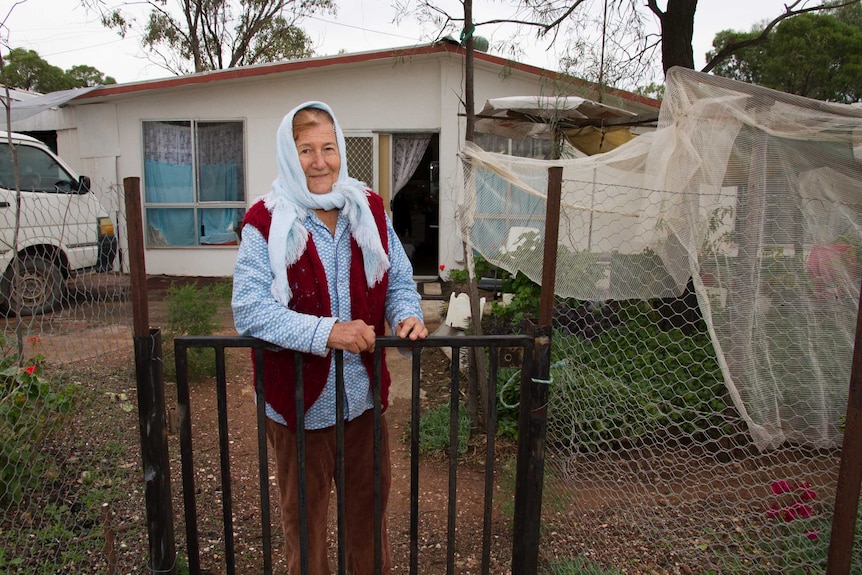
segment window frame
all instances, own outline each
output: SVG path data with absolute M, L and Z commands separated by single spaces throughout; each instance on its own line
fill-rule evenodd
M 184 125 L 190 131 L 191 181 L 192 202 L 157 202 L 148 200 L 146 170 L 142 179 L 142 198 L 146 236 L 145 243 L 146 249 L 196 249 L 235 245 L 239 240 L 239 228 L 235 226 L 236 241 L 221 243 L 202 243 L 201 239 L 206 236 L 202 232 L 203 211 L 209 209 L 233 209 L 238 211 L 240 221 L 248 207 L 248 135 L 246 118 L 149 118 L 141 120 L 140 128 L 142 151 L 142 166 L 146 166 L 147 152 L 146 125 L 163 123 L 173 125 Z M 227 200 L 218 201 L 202 200 L 200 186 L 201 182 L 200 165 L 199 126 L 206 124 L 238 124 L 241 134 L 241 153 L 237 159 L 241 161 L 242 173 L 238 180 L 242 187 L 240 200 L 231 201 Z M 154 241 L 153 232 L 159 231 L 148 224 L 152 211 L 161 209 L 172 210 L 191 210 L 194 239 L 194 244 L 162 244 Z

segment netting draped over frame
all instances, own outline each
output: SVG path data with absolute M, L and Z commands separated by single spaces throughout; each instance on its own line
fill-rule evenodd
M 859 293 L 862 252 L 862 168 L 853 148 L 862 143 L 862 108 L 821 102 L 675 67 L 669 73 L 657 129 L 605 154 L 570 160 L 540 161 L 489 153 L 469 144 L 465 149 L 465 199 L 460 211 L 466 242 L 494 264 L 540 283 L 548 167 L 563 166 L 562 200 L 555 294 L 590 301 L 663 298 L 682 295 L 690 276 L 733 403 L 747 423 L 754 443 L 763 450 L 789 442 L 821 447 L 839 445 L 846 404 Z

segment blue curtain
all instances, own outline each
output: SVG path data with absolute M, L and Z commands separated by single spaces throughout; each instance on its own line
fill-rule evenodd
M 166 245 L 177 246 L 195 246 L 199 238 L 201 244 L 225 244 L 236 240 L 234 229 L 242 216 L 242 210 L 235 208 L 221 208 L 201 209 L 198 213 L 199 230 L 195 228 L 194 209 L 190 208 L 148 208 L 147 213 L 147 225 L 155 229 L 154 234 L 163 238 Z M 193 166 L 172 164 L 148 159 L 145 163 L 146 203 L 194 203 Z M 238 173 L 236 163 L 200 165 L 199 194 L 201 202 L 241 201 L 238 182 Z
M 242 200 L 239 193 L 237 165 L 234 163 L 200 165 L 199 195 L 201 202 L 238 201 Z M 234 230 L 238 222 L 240 209 L 232 208 L 211 208 L 199 210 L 199 220 L 202 226 L 200 241 L 203 245 L 226 244 L 237 241 L 237 237 Z
M 201 202 L 214 201 L 240 201 L 238 182 L 237 167 L 235 163 L 222 164 L 200 165 L 200 172 L 199 193 Z
M 172 164 L 147 159 L 145 163 L 145 198 L 147 203 L 194 203 L 193 177 L 192 166 Z M 147 225 L 155 230 L 155 235 L 160 235 L 169 246 L 196 246 L 196 235 L 194 223 L 194 210 L 190 208 L 148 208 L 147 213 Z

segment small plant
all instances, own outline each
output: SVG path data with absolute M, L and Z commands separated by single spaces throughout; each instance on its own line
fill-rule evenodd
M 501 305 L 495 301 L 492 305 L 490 311 L 483 320 L 483 332 L 489 334 L 515 334 L 523 332 L 523 323 L 525 319 L 538 317 L 541 287 L 519 271 L 515 277 L 503 277 L 502 292 L 514 294 L 512 300 L 508 305 Z
M 47 465 L 45 457 L 40 450 L 43 441 L 65 425 L 75 404 L 77 388 L 61 380 L 48 377 L 45 371 L 45 357 L 39 354 L 22 361 L 17 352 L 15 343 L 0 336 L 0 415 L 0 499 L 20 500 L 25 490 L 37 486 L 42 479 L 43 470 Z M 39 345 L 39 337 L 30 337 L 29 342 L 35 346 Z
M 449 271 L 449 275 L 448 280 L 454 284 L 465 284 L 468 282 L 469 276 L 467 269 L 453 269 Z
M 167 307 L 167 320 L 168 324 L 162 346 L 165 378 L 176 378 L 175 359 L 173 345 L 173 338 L 186 335 L 203 336 L 212 335 L 217 327 L 215 320 L 219 307 L 229 302 L 232 286 L 228 283 L 220 283 L 199 287 L 196 282 L 178 287 L 172 284 L 168 290 L 166 299 Z M 215 374 L 214 350 L 205 348 L 203 349 L 189 349 L 188 354 L 188 377 L 192 382 Z
M 448 451 L 450 441 L 450 405 L 446 403 L 430 409 L 423 413 L 419 421 L 419 443 L 420 453 L 428 453 L 438 451 Z M 458 454 L 466 453 L 470 435 L 471 423 L 468 411 L 465 406 L 460 406 L 458 413 Z

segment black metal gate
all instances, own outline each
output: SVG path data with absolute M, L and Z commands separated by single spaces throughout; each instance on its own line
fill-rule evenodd
M 422 557 L 419 551 L 419 434 L 422 349 L 436 347 L 451 347 L 449 477 L 447 511 L 446 574 L 455 573 L 455 522 L 457 509 L 458 417 L 460 386 L 460 353 L 462 348 L 486 347 L 489 360 L 489 380 L 494 387 L 502 356 L 511 364 L 511 358 L 520 356 L 521 378 L 518 457 L 515 484 L 515 508 L 512 525 L 512 574 L 517 575 L 535 574 L 537 570 L 547 384 L 534 376 L 535 335 L 433 337 L 414 342 L 390 336 L 378 338 L 375 346 L 374 417 L 375 429 L 379 430 L 381 414 L 380 387 L 382 348 L 406 348 L 412 359 L 411 406 L 409 572 L 413 575 L 421 572 Z M 186 534 L 186 549 L 190 574 L 201 573 L 200 549 L 193 454 L 191 412 L 188 376 L 188 349 L 193 348 L 215 349 L 223 528 L 225 573 L 236 574 L 236 566 L 226 392 L 225 349 L 246 348 L 253 350 L 254 361 L 262 366 L 264 349 L 271 348 L 270 344 L 248 337 L 187 336 L 174 339 L 177 373 L 177 407 L 182 465 L 181 475 Z M 263 393 L 262 369 L 257 369 L 256 396 L 258 467 L 261 508 L 262 573 L 273 573 L 268 460 Z M 488 395 L 488 405 L 483 407 L 486 439 L 481 574 L 489 574 L 495 465 L 496 395 L 492 390 Z M 343 493 L 343 352 L 336 352 L 336 435 L 338 446 L 336 478 L 338 540 L 337 573 L 345 573 Z M 381 529 L 379 433 L 375 433 L 375 514 L 374 518 L 376 573 L 381 571 Z M 297 449 L 299 462 L 304 461 L 304 417 L 302 390 L 301 357 L 297 354 Z M 305 497 L 304 485 L 299 487 L 301 538 L 306 535 Z M 307 574 L 307 560 L 303 556 L 303 572 Z M 173 533 L 160 540 L 173 541 Z

